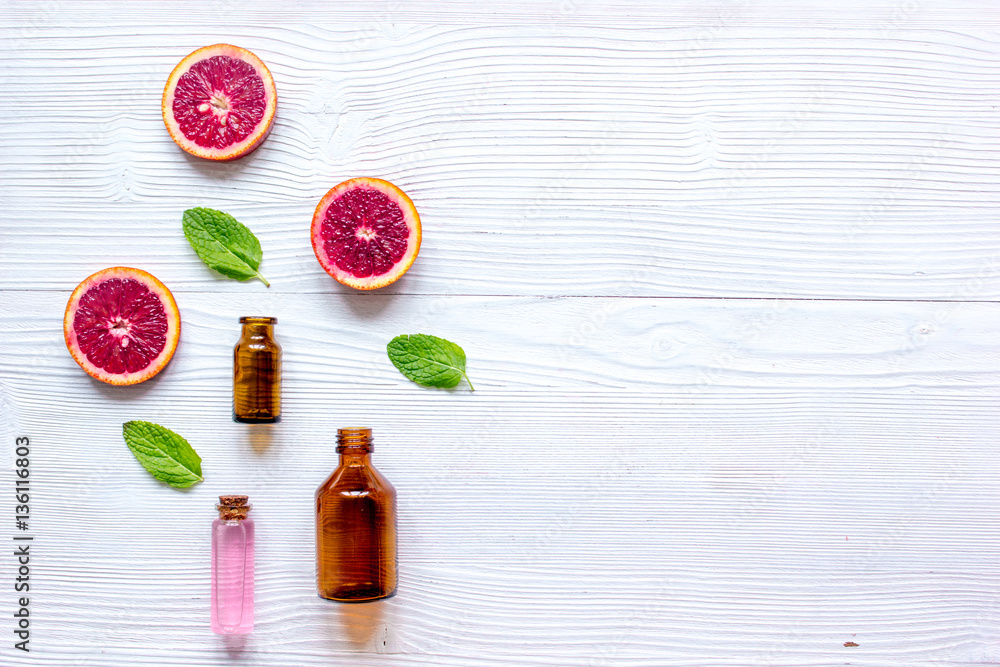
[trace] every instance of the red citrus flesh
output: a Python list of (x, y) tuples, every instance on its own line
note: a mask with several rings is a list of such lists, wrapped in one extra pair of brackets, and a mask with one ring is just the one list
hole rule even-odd
[(126, 267), (112, 267), (93, 274), (79, 284), (70, 297), (64, 316), (64, 336), (69, 351), (80, 366), (94, 378), (113, 385), (129, 385), (145, 381), (158, 373), (172, 357), (179, 339), (180, 323), (179, 311), (170, 291), (152, 275), (142, 270)]
[(186, 57), (175, 67), (165, 86), (162, 103), (163, 119), (171, 136), (182, 149), (195, 156), (220, 161), (236, 159), (251, 152), (260, 145), (271, 129), (276, 108), (276, 91), (273, 78), (265, 64), (250, 51), (227, 44), (217, 44), (199, 49)]
[(418, 253), (422, 234), (419, 216), (413, 203), (405, 193), (390, 182), (375, 178), (353, 178), (332, 188), (319, 202), (312, 221), (311, 238), (314, 251), (323, 269), (340, 283), (358, 289), (366, 290), (384, 287), (396, 281), (410, 268)]

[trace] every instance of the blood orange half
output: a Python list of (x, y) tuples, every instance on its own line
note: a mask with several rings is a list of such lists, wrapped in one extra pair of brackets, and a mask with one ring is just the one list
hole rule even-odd
[(319, 202), (312, 221), (311, 238), (314, 251), (323, 269), (340, 283), (357, 289), (368, 290), (386, 286), (396, 281), (409, 269), (416, 257), (421, 243), (421, 226), (419, 216), (413, 203), (405, 193), (390, 182), (375, 178), (353, 178), (332, 188)]
[(164, 121), (172, 138), (182, 149), (195, 156), (218, 161), (237, 159), (256, 149), (271, 130), (277, 102), (274, 80), (265, 64), (250, 51), (227, 44), (217, 44), (199, 49), (185, 57), (170, 74), (163, 93), (162, 110)]
[(78, 285), (70, 297), (64, 316), (64, 335), (67, 346), (74, 359), (90, 376), (107, 383), (117, 385), (135, 384), (153, 377), (166, 365), (173, 355), (179, 339), (180, 319), (176, 303), (170, 291), (152, 275), (142, 270), (125, 267), (112, 267), (91, 275)]

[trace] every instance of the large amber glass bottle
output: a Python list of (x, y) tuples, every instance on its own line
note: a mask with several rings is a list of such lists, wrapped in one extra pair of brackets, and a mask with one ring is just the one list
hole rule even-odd
[(371, 465), (372, 438), (370, 428), (341, 428), (337, 434), (338, 467), (316, 491), (317, 586), (319, 597), (344, 602), (359, 602), (389, 597), (395, 594), (398, 580), (396, 525), (396, 491), (386, 478)]
[(274, 423), (281, 421), (281, 348), (274, 338), (273, 328), (278, 319), (271, 317), (241, 317), (242, 335), (234, 350), (233, 385), (233, 416), (235, 421), (245, 423)]

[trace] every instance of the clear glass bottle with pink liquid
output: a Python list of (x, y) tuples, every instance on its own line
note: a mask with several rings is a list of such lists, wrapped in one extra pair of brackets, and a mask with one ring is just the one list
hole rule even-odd
[(254, 614), (253, 604), (254, 594), (254, 522), (248, 515), (251, 508), (246, 495), (228, 495), (219, 497), (219, 503), (216, 507), (219, 512), (219, 518), (214, 520), (212, 526), (212, 563), (211, 630), (219, 634), (247, 634), (253, 630)]

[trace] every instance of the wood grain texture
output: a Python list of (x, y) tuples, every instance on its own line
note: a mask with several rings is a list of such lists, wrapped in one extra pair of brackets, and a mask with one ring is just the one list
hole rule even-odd
[[(17, 289), (64, 289), (106, 264), (139, 263), (174, 287), (203, 291), (239, 289), (215, 279), (176, 232), (182, 210), (196, 204), (226, 209), (260, 233), (265, 250), (264, 269), (278, 291), (334, 292), (312, 255), (307, 230), (315, 204), (330, 187), (351, 176), (372, 175), (394, 180), (412, 196), (424, 218), (425, 242), (414, 269), (391, 291), (417, 293), (794, 297), (984, 300), (1000, 295), (1000, 243), (995, 216), (1000, 128), (994, 106), (1000, 87), (995, 34), (937, 31), (795, 32), (725, 26), (698, 42), (696, 33), (667, 29), (477, 27), (406, 24), (353, 27), (327, 24), (232, 25), (224, 35), (159, 30), (141, 16), (110, 39), (106, 23), (51, 21), (23, 34), (8, 25), (0, 62), (9, 94), (0, 102), (0, 136), (11, 164), (0, 183), (8, 223), (0, 232), (0, 280)], [(280, 108), (273, 133), (255, 155), (233, 164), (207, 164), (178, 150), (161, 126), (159, 102), (166, 73), (186, 52), (215, 38), (249, 46), (271, 66), (279, 86)], [(57, 267), (35, 261), (40, 252), (64, 257)]]
[[(783, 1), (586, 3), (582, 2), (293, 3), (222, 0), (211, 3), (0, 2), (0, 441), (10, 470), (15, 436), (32, 438), (32, 653), (11, 648), (13, 558), (0, 557), (0, 664), (70, 667), (385, 666), (965, 666), (1000, 663), (1000, 487), (996, 441), (1000, 392), (1000, 237), (998, 226), (1000, 8), (986, 2), (802, 3)], [(400, 492), (400, 594), (375, 605), (335, 605), (314, 596), (312, 492), (335, 465), (332, 432), (351, 423), (375, 428), (377, 464)], [(71, 289), (86, 275), (117, 263), (148, 269), (175, 292), (183, 321), (180, 347), (163, 373), (138, 387), (112, 388), (86, 377), (64, 349), (60, 319)], [(167, 72), (188, 51), (221, 40), (251, 48), (271, 66), (280, 92), (276, 127), (259, 152), (230, 165), (205, 164), (176, 149), (162, 125), (158, 103)], [(313, 258), (307, 230), (315, 203), (334, 184), (357, 174), (390, 178), (413, 196), (425, 224), (421, 255), (404, 280), (377, 294), (353, 292), (334, 283)], [(241, 644), (213, 635), (208, 628), (209, 530), (217, 494), (249, 493), (258, 525), (255, 632)], [(284, 354), (284, 421), (275, 427), (247, 427), (230, 421), (231, 352), (243, 314), (274, 314)], [(203, 267), (180, 232), (180, 213), (195, 204), (225, 209), (258, 233), (271, 286), (225, 280)], [(120, 425), (131, 418), (155, 421), (182, 433), (201, 453), (206, 482), (182, 492), (155, 482), (126, 451)], [(476, 391), (425, 389), (407, 382), (387, 361), (384, 344), (398, 333), (441, 335), (464, 346)], [(14, 499), (8, 472), (0, 484), (0, 544), (11, 544)]]
[[(485, 665), (830, 664), (855, 640), (872, 664), (915, 664), (925, 659), (956, 664), (988, 648), (998, 600), (992, 586), (1000, 534), (991, 524), (997, 509), (995, 410), (1000, 361), (991, 339), (1000, 317), (998, 304), (775, 302), (771, 314), (757, 302), (656, 299), (565, 299), (360, 295), (246, 296), (243, 303), (277, 314), (286, 363), (285, 421), (276, 428), (246, 428), (229, 421), (229, 350), (236, 336), (233, 295), (197, 293), (180, 298), (184, 328), (177, 356), (159, 377), (139, 387), (120, 389), (97, 384), (77, 369), (58, 336), (63, 294), (0, 292), (1, 321), (3, 438), (25, 433), (35, 441), (36, 525), (42, 534), (37, 617), (45, 664), (222, 665), (232, 658), (205, 624), (208, 541), (196, 527), (211, 522), (213, 496), (238, 488), (252, 496), (260, 532), (257, 629), (240, 656), (251, 664), (398, 664)], [(379, 466), (399, 489), (402, 578), (399, 596), (378, 606), (332, 606), (313, 597), (311, 493), (334, 464), (331, 429), (346, 422), (374, 425)], [(427, 390), (408, 383), (390, 366), (382, 348), (393, 333), (432, 319), (439, 333), (462, 330), (478, 392)], [(203, 458), (206, 483), (178, 494), (149, 478), (123, 447), (119, 424), (137, 417), (174, 427), (195, 444)], [(951, 309), (932, 333), (922, 329), (941, 308)]]

